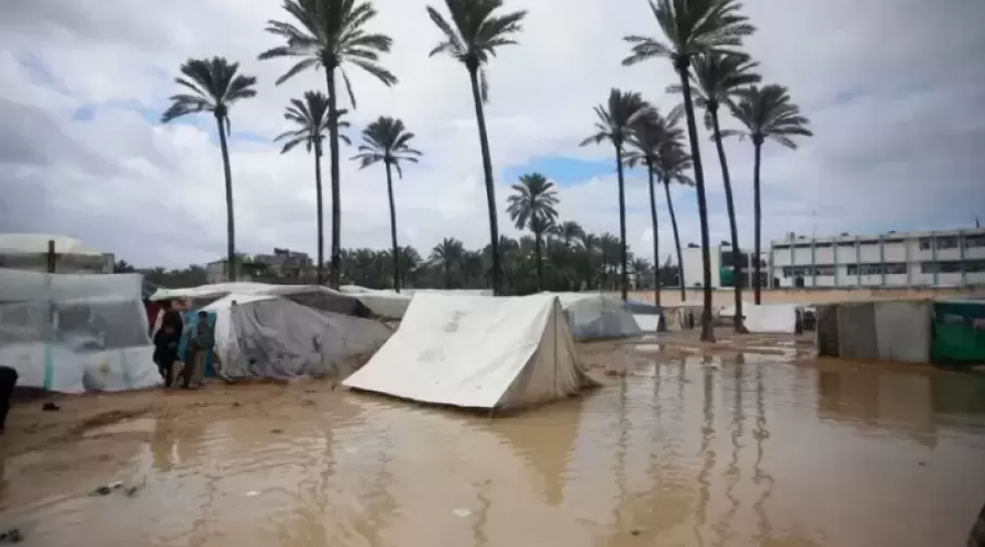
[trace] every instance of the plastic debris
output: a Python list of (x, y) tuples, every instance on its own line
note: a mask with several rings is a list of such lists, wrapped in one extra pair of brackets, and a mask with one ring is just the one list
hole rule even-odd
[(469, 509), (461, 508), (457, 508), (452, 511), (453, 514), (459, 517), (463, 517), (463, 518), (468, 516), (472, 513)]
[(110, 494), (114, 490), (122, 488), (125, 484), (121, 481), (115, 481), (105, 485), (101, 486), (92, 491), (91, 494), (92, 495), (104, 496)]

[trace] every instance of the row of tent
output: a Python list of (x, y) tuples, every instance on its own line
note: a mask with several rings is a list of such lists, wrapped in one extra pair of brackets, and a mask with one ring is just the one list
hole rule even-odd
[[(294, 286), (251, 283), (226, 283), (183, 289), (159, 289), (150, 300), (181, 300), (187, 305), (186, 324), (195, 321), (197, 311), (205, 311), (215, 324), (217, 356), (223, 378), (285, 378), (327, 375), (344, 377), (377, 351), (395, 331), (395, 323), (405, 321), (412, 301), (452, 295), (476, 305), (504, 300), (488, 298), (483, 291), (448, 291), (418, 290), (398, 294), (349, 286), (338, 292), (320, 286)], [(141, 297), (141, 276), (137, 274), (91, 275), (53, 274), (0, 269), (0, 363), (16, 368), (20, 374), (19, 385), (60, 392), (107, 391), (148, 388), (160, 385), (161, 378), (152, 360), (151, 336), (153, 317), (149, 318)], [(642, 332), (635, 318), (660, 319), (653, 308), (635, 317), (624, 302), (610, 296), (598, 294), (562, 294), (549, 296), (558, 300), (570, 336), (577, 340), (634, 336)]]

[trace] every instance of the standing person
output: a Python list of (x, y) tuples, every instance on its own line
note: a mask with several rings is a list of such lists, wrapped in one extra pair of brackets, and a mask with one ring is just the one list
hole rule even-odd
[(172, 324), (166, 322), (159, 331), (155, 334), (154, 341), (155, 349), (153, 359), (157, 365), (162, 376), (165, 382), (165, 387), (171, 387), (173, 380), (174, 365), (178, 358), (178, 346), (180, 333), (176, 334)]
[(0, 434), (4, 431), (5, 422), (9, 409), (13, 391), (19, 376), (17, 371), (10, 367), (4, 366), (0, 366)]
[(208, 354), (214, 347), (214, 332), (208, 320), (208, 313), (200, 310), (197, 315), (197, 323), (191, 333), (188, 345), (186, 363), (185, 367), (182, 372), (183, 380), (183, 388), (189, 389), (193, 380), (196, 388), (200, 387)]

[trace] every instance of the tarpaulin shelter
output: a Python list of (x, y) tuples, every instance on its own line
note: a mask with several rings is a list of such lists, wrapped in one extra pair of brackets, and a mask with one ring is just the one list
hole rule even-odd
[(563, 315), (567, 322), (574, 340), (579, 341), (629, 337), (642, 334), (642, 330), (625, 302), (618, 298), (600, 293), (544, 293), (556, 295), (563, 309)]
[(985, 300), (947, 300), (934, 302), (933, 341), (933, 362), (945, 364), (955, 364), (966, 363), (980, 364), (985, 363)]

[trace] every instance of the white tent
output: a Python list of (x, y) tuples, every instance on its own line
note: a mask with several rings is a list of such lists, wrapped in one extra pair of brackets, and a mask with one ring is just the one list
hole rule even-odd
[[(749, 333), (784, 333), (793, 334), (795, 330), (798, 306), (794, 304), (769, 304), (757, 305), (747, 302), (743, 302), (744, 325)], [(731, 306), (722, 309), (719, 313), (720, 317), (731, 318), (735, 316), (735, 307)]]
[(352, 358), (367, 357), (382, 346), (393, 331), (378, 322), (336, 313), (319, 311), (279, 297), (265, 295), (231, 294), (203, 308), (204, 312), (216, 312), (216, 349), (221, 365), (219, 373), (225, 378), (287, 378), (311, 376), (344, 376), (351, 372)]
[(558, 300), (554, 295), (541, 294), (524, 297), (496, 298), (469, 296), (452, 296), (422, 293), (414, 297), (399, 330), (364, 367), (345, 380), (344, 386), (424, 402), (470, 408), (497, 409), (516, 408), (553, 400), (576, 393), (582, 388), (596, 384), (578, 365), (573, 343)]
[(573, 338), (578, 341), (626, 337), (639, 335), (643, 332), (625, 302), (618, 298), (600, 293), (549, 293), (557, 296), (561, 304)]
[(364, 304), (374, 315), (392, 319), (401, 319), (406, 312), (412, 297), (405, 292), (399, 293), (389, 290), (376, 290), (354, 285), (340, 286), (340, 292), (346, 295), (354, 297)]

